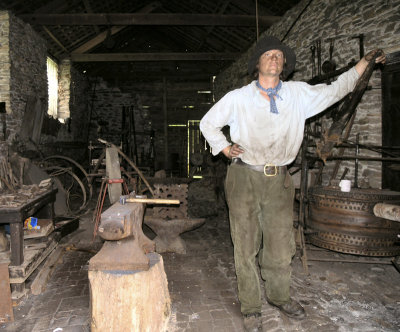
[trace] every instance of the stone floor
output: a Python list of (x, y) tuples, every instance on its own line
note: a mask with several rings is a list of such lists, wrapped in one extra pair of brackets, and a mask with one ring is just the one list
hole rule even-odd
[[(309, 274), (305, 274), (301, 261), (296, 255), (293, 261), (293, 283), (292, 296), (303, 304), (307, 313), (307, 318), (301, 321), (292, 320), (280, 314), (278, 310), (266, 304), (261, 308), (264, 331), (316, 331), (321, 332), (338, 331), (342, 332), (400, 331), (400, 274), (390, 262), (390, 258), (370, 258), (341, 254), (307, 245)], [(172, 313), (168, 327), (168, 332), (181, 331), (230, 332), (243, 330), (242, 320), (237, 296), (232, 244), (230, 239), (228, 222), (225, 216), (215, 216), (207, 219), (206, 223), (199, 228), (182, 235), (187, 245), (187, 255), (172, 253), (162, 254), (172, 302)], [(29, 294), (14, 310), (15, 322), (1, 325), (0, 330), (21, 332), (36, 331), (90, 331), (89, 289), (88, 280), (88, 261), (101, 246), (99, 241), (92, 242), (92, 229), (91, 216), (90, 212), (81, 217), (80, 229), (62, 240), (61, 245), (67, 246), (74, 245), (77, 250), (67, 250), (48, 283), (45, 292), (36, 296)], [(146, 233), (151, 237), (153, 233), (145, 229)]]

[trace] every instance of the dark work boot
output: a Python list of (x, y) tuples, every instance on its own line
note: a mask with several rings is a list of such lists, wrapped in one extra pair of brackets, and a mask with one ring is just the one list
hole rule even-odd
[(262, 331), (262, 324), (261, 317), (261, 313), (251, 313), (249, 314), (245, 314), (243, 315), (244, 323), (244, 327), (246, 332), (258, 332)]
[(275, 304), (269, 300), (267, 298), (267, 302), (271, 305), (277, 307), (282, 313), (291, 318), (300, 319), (306, 318), (306, 314), (304, 308), (296, 301), (292, 299), (290, 299), (287, 303), (280, 305)]

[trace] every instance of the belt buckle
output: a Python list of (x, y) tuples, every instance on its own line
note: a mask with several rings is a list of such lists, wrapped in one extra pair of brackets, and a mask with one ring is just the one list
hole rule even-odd
[[(264, 175), (268, 177), (272, 177), (277, 175), (278, 173), (278, 169), (276, 165), (270, 164), (265, 164), (264, 167)], [(272, 174), (268, 174), (267, 172), (267, 168), (272, 167), (273, 165), (275, 172)]]

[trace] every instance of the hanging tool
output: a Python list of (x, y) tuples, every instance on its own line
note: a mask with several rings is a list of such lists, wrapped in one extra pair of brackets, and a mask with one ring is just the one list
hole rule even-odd
[(322, 75), (321, 74), (321, 40), (317, 40), (316, 42), (317, 56), (317, 64), (318, 76)]
[(2, 130), (2, 135), (1, 139), (5, 141), (6, 141), (7, 137), (7, 129), (6, 112), (6, 103), (4, 102), (0, 102), (0, 115)]
[(314, 78), (315, 74), (315, 52), (316, 48), (314, 44), (310, 47), (311, 52), (312, 64), (312, 78)]
[(333, 37), (330, 41), (329, 52), (329, 60), (325, 61), (322, 65), (322, 69), (324, 73), (328, 73), (333, 71), (336, 69), (336, 65), (334, 61), (332, 60), (333, 54), (334, 44), (334, 40)]
[[(129, 118), (130, 138), (130, 149), (131, 153), (130, 155), (133, 159), (136, 164), (138, 164), (138, 155), (137, 148), (136, 133), (135, 116), (134, 111), (134, 107), (130, 106), (128, 111), (129, 113)], [(133, 142), (133, 147), (132, 145)]]
[(344, 180), (346, 176), (349, 171), (349, 168), (347, 167), (345, 167), (345, 169), (343, 173), (342, 172), (342, 176), (341, 176), (339, 181)]
[(121, 142), (122, 148), (121, 146), (123, 152), (127, 153), (127, 148), (128, 144), (126, 124), (126, 108), (124, 105), (122, 108), (121, 128)]
[(358, 104), (366, 89), (374, 68), (376, 59), (384, 53), (379, 48), (374, 54), (372, 58), (369, 62), (363, 74), (358, 80), (352, 93), (346, 98), (338, 112), (334, 115), (332, 124), (328, 131), (325, 134), (321, 143), (317, 144), (317, 148), (316, 150), (317, 154), (325, 163), (327, 159), (331, 154), (331, 152), (335, 144), (340, 143), (342, 133), (347, 124), (350, 123), (352, 118), (355, 113)]

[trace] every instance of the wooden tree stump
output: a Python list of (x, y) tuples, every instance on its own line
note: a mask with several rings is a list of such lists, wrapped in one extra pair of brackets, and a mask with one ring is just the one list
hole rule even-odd
[(151, 332), (155, 331), (159, 332), (166, 331), (166, 329), (170, 314), (170, 306), (171, 302), (162, 257), (156, 253), (149, 253), (150, 268), (146, 271), (90, 270), (89, 264), (89, 276), (91, 299), (91, 311), (92, 315), (91, 324), (91, 332), (116, 331), (130, 331)]

